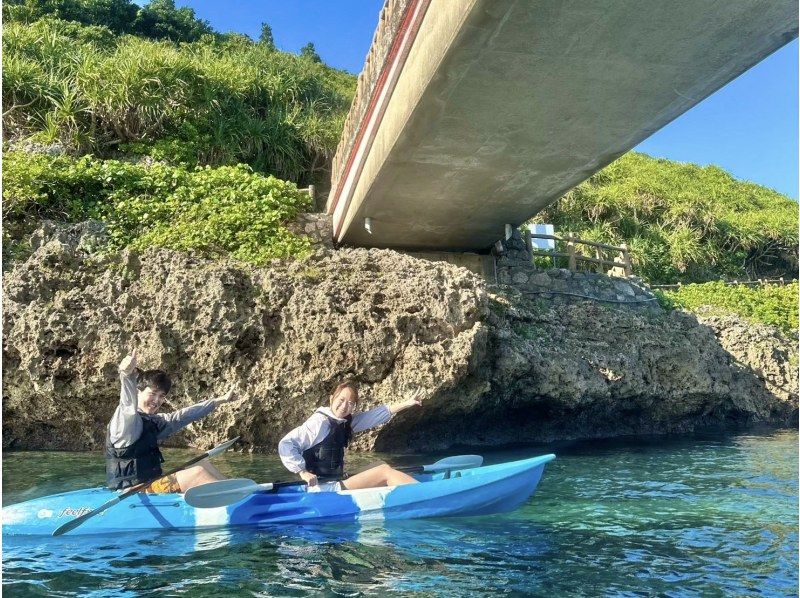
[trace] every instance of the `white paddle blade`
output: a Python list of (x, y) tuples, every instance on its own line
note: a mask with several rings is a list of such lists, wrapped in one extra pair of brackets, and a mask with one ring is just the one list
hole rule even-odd
[(258, 484), (254, 481), (249, 479), (229, 479), (205, 484), (191, 488), (184, 494), (184, 500), (191, 506), (198, 508), (216, 508), (230, 505), (240, 501), (256, 492), (271, 489), (273, 484)]
[(240, 438), (238, 435), (237, 437), (222, 444), (208, 451), (207, 458), (211, 458), (223, 453), (236, 443)]
[(431, 473), (456, 469), (467, 469), (481, 466), (483, 462), (483, 457), (479, 455), (458, 455), (440, 460), (432, 464), (424, 466), (424, 471)]

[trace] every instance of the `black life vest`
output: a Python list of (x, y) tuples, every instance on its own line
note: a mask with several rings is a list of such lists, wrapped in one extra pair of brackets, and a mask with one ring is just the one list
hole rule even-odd
[(157, 440), (159, 429), (155, 418), (146, 414), (138, 413), (143, 425), (142, 433), (138, 439), (132, 444), (123, 448), (115, 448), (112, 444), (110, 438), (110, 429), (107, 430), (106, 447), (106, 470), (108, 487), (115, 490), (123, 489), (134, 485), (160, 477), (162, 473), (161, 464), (164, 460), (158, 446)]
[(306, 467), (306, 471), (316, 474), (320, 478), (344, 478), (344, 453), (352, 435), (352, 429), (351, 424), (352, 416), (348, 416), (344, 422), (340, 422), (324, 413), (320, 412), (329, 420), (330, 430), (328, 434), (322, 441), (303, 452)]

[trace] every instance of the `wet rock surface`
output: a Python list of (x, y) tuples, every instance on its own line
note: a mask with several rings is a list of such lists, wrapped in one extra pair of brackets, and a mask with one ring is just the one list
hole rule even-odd
[(508, 287), (488, 288), (481, 277), (446, 263), (425, 261), (385, 249), (320, 249), (306, 261), (276, 261), (263, 268), (211, 261), (166, 250), (104, 255), (95, 252), (103, 231), (87, 223), (67, 229), (48, 225), (35, 234), (33, 255), (4, 276), (3, 397), (3, 446), (7, 448), (100, 449), (119, 395), (117, 362), (136, 345), (141, 368), (163, 368), (172, 375), (174, 386), (165, 409), (176, 409), (223, 393), (234, 383), (246, 398), (236, 406), (226, 405), (172, 439), (171, 444), (205, 448), (240, 434), (246, 449), (273, 452), (281, 436), (326, 402), (329, 390), (344, 378), (355, 378), (361, 384), (362, 408), (399, 400), (414, 387), (427, 391), (424, 406), (401, 413), (384, 427), (358, 437), (353, 448), (401, 451), (445, 449), (457, 445), (482, 446), (572, 438), (686, 431), (706, 425), (729, 427), (755, 423), (788, 424), (797, 418), (797, 355), (794, 343), (770, 327), (753, 325), (732, 317), (700, 319), (682, 312), (620, 310), (591, 301), (553, 306)]

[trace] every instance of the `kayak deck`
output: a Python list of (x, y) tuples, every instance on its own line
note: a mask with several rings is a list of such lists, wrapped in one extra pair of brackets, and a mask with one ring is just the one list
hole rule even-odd
[[(68, 534), (94, 534), (146, 529), (197, 529), (233, 526), (255, 526), (282, 523), (310, 523), (384, 520), (432, 517), (481, 515), (511, 511), (527, 501), (537, 486), (546, 463), (554, 459), (554, 454), (494, 465), (413, 476), (421, 483), (400, 486), (326, 492), (308, 492), (304, 486), (281, 487), (274, 491), (256, 493), (230, 506), (207, 509), (193, 508), (185, 502), (182, 494), (137, 494), (87, 521)], [(118, 494), (106, 488), (94, 488), (53, 495), (5, 507), (3, 511), (3, 535), (49, 535), (60, 525), (96, 508)]]

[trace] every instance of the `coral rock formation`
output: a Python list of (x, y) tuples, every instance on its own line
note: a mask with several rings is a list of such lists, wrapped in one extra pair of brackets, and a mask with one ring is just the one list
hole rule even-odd
[(46, 225), (33, 238), (34, 253), (4, 276), (3, 401), (3, 447), (19, 448), (96, 449), (103, 445), (106, 425), (118, 402), (117, 363), (135, 345), (142, 367), (160, 367), (172, 373), (175, 385), (165, 408), (178, 408), (222, 393), (234, 383), (246, 399), (237, 406), (225, 405), (175, 438), (173, 442), (206, 448), (226, 438), (242, 434), (245, 448), (273, 452), (281, 436), (327, 400), (328, 390), (344, 377), (356, 378), (362, 386), (362, 408), (396, 400), (415, 387), (428, 393), (423, 407), (403, 412), (379, 430), (360, 436), (355, 448), (389, 450), (432, 450), (463, 444), (474, 446), (635, 433), (685, 431), (704, 424), (787, 423), (797, 416), (797, 354), (793, 344), (773, 330), (729, 318), (699, 321), (689, 313), (619, 310), (592, 302), (552, 306), (527, 298), (511, 287), (489, 289), (481, 277), (452, 265), (421, 260), (389, 250), (321, 249), (305, 261), (276, 261), (263, 269), (163, 250), (98, 254), (103, 231), (88, 223), (67, 229)]

